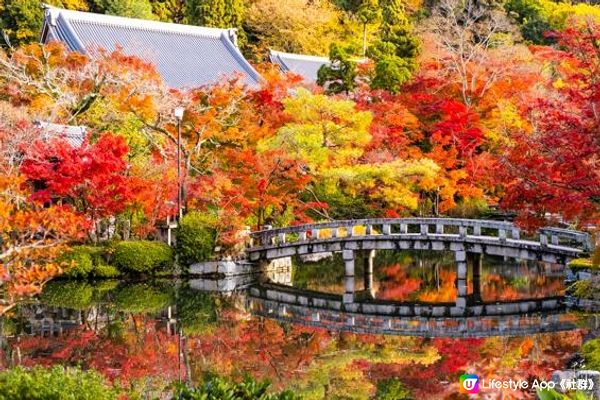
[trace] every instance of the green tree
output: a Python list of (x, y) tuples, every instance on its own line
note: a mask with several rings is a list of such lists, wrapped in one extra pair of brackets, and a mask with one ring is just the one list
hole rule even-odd
[(399, 379), (394, 378), (382, 380), (377, 383), (377, 387), (376, 400), (412, 400), (413, 398), (411, 395), (410, 390), (404, 386), (404, 385)]
[(328, 93), (348, 93), (354, 89), (356, 85), (357, 71), (357, 63), (353, 60), (353, 56), (355, 49), (351, 46), (343, 46), (334, 42), (331, 46), (329, 55), (330, 61), (329, 65), (325, 64), (318, 70), (317, 79), (317, 83), (325, 88)]
[(178, 0), (149, 0), (152, 7), (152, 11), (158, 20), (165, 22), (183, 23), (185, 15), (186, 10), (185, 6), (185, 2)]
[(0, 0), (0, 16), (2, 31), (5, 36), (4, 41), (8, 40), (12, 46), (17, 46), (23, 43), (28, 43), (39, 39), (43, 20), (43, 10), (38, 0)]
[(420, 45), (418, 39), (414, 34), (410, 23), (400, 0), (380, 0), (380, 5), (382, 9), (382, 23), (380, 29), (381, 36), (380, 40), (370, 47), (367, 53), (369, 57), (375, 61), (375, 69), (372, 81), (373, 88), (380, 89), (386, 89), (392, 92), (397, 92), (402, 84), (409, 80), (412, 72), (416, 67), (416, 58), (419, 53)]
[(154, 19), (154, 16), (152, 12), (152, 6), (149, 0), (93, 0), (95, 7), (101, 12), (106, 14), (126, 17), (146, 19)]
[(186, 22), (193, 25), (224, 28), (238, 28), (238, 38), (242, 44), (245, 40), (245, 35), (242, 29), (242, 24), (245, 9), (243, 0), (185, 0), (186, 14)]

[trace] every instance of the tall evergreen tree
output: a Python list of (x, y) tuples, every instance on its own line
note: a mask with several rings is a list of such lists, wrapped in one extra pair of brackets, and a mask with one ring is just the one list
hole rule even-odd
[(186, 22), (194, 25), (223, 28), (238, 28), (238, 38), (242, 44), (245, 40), (245, 36), (242, 30), (242, 24), (244, 13), (244, 0), (185, 0), (186, 12)]
[(392, 92), (397, 92), (402, 84), (409, 80), (412, 72), (416, 67), (416, 58), (420, 49), (418, 38), (413, 34), (410, 22), (406, 15), (401, 0), (378, 0), (382, 10), (382, 23), (380, 29), (381, 39), (369, 48), (367, 55), (375, 61), (375, 69), (371, 87), (378, 89), (386, 89)]

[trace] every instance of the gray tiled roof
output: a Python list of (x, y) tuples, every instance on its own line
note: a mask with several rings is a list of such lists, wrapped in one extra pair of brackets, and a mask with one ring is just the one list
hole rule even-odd
[(41, 129), (43, 133), (43, 139), (47, 140), (54, 137), (64, 138), (72, 147), (78, 147), (82, 145), (86, 135), (86, 127), (82, 126), (73, 126), (56, 124), (44, 121), (37, 121), (33, 124), (38, 128)]
[(127, 55), (134, 55), (154, 64), (165, 81), (169, 86), (178, 88), (199, 86), (216, 82), (220, 77), (241, 73), (247, 84), (254, 86), (261, 80), (260, 76), (242, 55), (236, 44), (235, 29), (218, 29), (120, 17), (68, 10), (46, 6), (41, 41), (45, 43), (56, 40), (64, 42), (71, 50), (89, 54), (100, 48), (112, 51), (119, 45)]
[(330, 63), (329, 59), (325, 57), (313, 56), (281, 52), (270, 49), (269, 53), (270, 61), (275, 64), (279, 65), (279, 66), (284, 73), (290, 71), (302, 76), (306, 82), (315, 82), (317, 79), (317, 72), (322, 65), (329, 65)]

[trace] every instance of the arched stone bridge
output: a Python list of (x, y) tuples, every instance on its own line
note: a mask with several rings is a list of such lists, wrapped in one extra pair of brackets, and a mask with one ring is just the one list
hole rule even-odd
[(472, 265), (474, 279), (478, 279), (481, 271), (482, 254), (519, 259), (540, 261), (565, 265), (572, 259), (580, 257), (593, 249), (588, 233), (557, 228), (542, 228), (533, 236), (525, 236), (518, 227), (509, 222), (465, 219), (437, 218), (404, 218), (399, 219), (370, 219), (337, 221), (265, 230), (251, 233), (246, 253), (250, 261), (264, 262), (297, 255), (332, 252), (342, 252), (345, 269), (345, 282), (346, 292), (343, 299), (344, 303), (353, 303), (355, 299), (354, 281), (355, 269), (355, 251), (362, 251), (365, 255), (365, 289), (369, 290), (373, 272), (373, 258), (375, 250), (425, 250), (454, 252), (457, 271), (457, 298), (455, 306), (449, 311), (453, 315), (465, 315), (471, 294), (467, 293), (468, 264)]

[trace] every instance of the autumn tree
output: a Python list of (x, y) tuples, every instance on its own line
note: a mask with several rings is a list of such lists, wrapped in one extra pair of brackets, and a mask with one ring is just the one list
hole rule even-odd
[(24, 176), (20, 172), (23, 155), (30, 143), (39, 137), (39, 130), (34, 128), (25, 120), (19, 119), (17, 110), (3, 103), (0, 127), (0, 265), (1, 272), (0, 281), (0, 315), (10, 309), (23, 297), (38, 293), (45, 282), (52, 278), (69, 266), (58, 263), (56, 258), (70, 241), (80, 239), (85, 233), (88, 226), (83, 218), (69, 205), (52, 205), (48, 206), (31, 200), (31, 192)]
[(100, 223), (101, 219), (121, 213), (130, 203), (134, 197), (129, 184), (130, 179), (126, 176), (127, 164), (124, 158), (128, 150), (123, 138), (105, 133), (93, 144), (86, 140), (81, 147), (74, 147), (62, 139), (53, 139), (48, 142), (38, 141), (30, 148), (20, 169), (28, 179), (37, 183), (41, 188), (32, 195), (34, 200), (44, 203), (59, 199), (74, 206), (76, 210), (90, 218), (97, 235), (101, 233)]
[(599, 30), (597, 24), (592, 21), (576, 25), (554, 36), (563, 50), (548, 53), (544, 52), (540, 55), (555, 65), (557, 74), (547, 82), (547, 94), (525, 107), (525, 114), (530, 123), (527, 130), (515, 131), (502, 162), (508, 173), (506, 195), (503, 200), (505, 206), (518, 212), (522, 223), (535, 227), (548, 218), (553, 219), (561, 218), (575, 225), (590, 223), (597, 224), (599, 216), (600, 180), (597, 156), (600, 150), (600, 118), (597, 111), (600, 105), (600, 81), (597, 76), (600, 71)]

